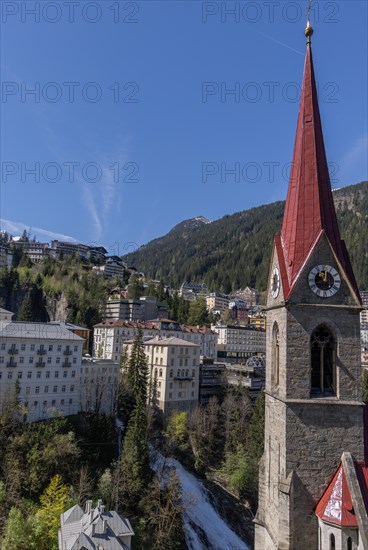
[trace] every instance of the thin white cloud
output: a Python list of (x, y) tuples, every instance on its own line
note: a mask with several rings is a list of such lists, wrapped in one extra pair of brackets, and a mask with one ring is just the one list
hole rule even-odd
[(18, 236), (22, 234), (24, 230), (30, 231), (32, 235), (36, 235), (38, 239), (40, 235), (52, 239), (59, 240), (69, 242), (81, 242), (73, 237), (41, 228), (37, 227), (33, 227), (26, 224), (22, 222), (18, 222), (4, 219), (0, 218), (0, 226), (1, 230), (8, 232), (14, 236)]
[(362, 136), (356, 140), (348, 151), (342, 158), (339, 163), (342, 168), (346, 169), (354, 165), (361, 160), (365, 160), (365, 165), (367, 162), (368, 140), (368, 134)]

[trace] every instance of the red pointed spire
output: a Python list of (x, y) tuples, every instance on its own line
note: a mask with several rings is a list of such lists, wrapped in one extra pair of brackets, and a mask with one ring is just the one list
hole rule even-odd
[(305, 32), (308, 38), (301, 97), (290, 179), (281, 233), (281, 242), (287, 278), (287, 286), (291, 289), (305, 261), (308, 257), (321, 232), (325, 233), (338, 259), (345, 270), (354, 289), (357, 290), (349, 259), (344, 244), (341, 240), (333, 200), (323, 137), (314, 72), (310, 37), (313, 32), (309, 24)]

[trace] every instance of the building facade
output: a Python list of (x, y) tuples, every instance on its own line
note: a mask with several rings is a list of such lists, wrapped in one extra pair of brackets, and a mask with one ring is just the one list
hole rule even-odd
[(80, 371), (80, 410), (83, 412), (89, 412), (111, 416), (116, 415), (117, 400), (120, 374), (120, 363), (108, 360), (104, 360), (93, 358), (83, 358)]
[(2, 320), (0, 324), (0, 401), (1, 407), (6, 406), (8, 398), (14, 395), (14, 391), (19, 391), (18, 397), (24, 419), (28, 422), (33, 422), (60, 415), (65, 416), (78, 413), (80, 405), (80, 371), (82, 356), (83, 339), (58, 323), (36, 323), (14, 322), (10, 320)]
[(250, 326), (233, 325), (225, 324), (212, 325), (212, 330), (218, 334), (218, 358), (222, 360), (235, 362), (244, 361), (249, 357), (256, 355), (264, 355), (266, 351), (266, 330)]
[(206, 296), (206, 303), (207, 311), (211, 313), (218, 313), (220, 314), (229, 309), (229, 299), (226, 295), (219, 293), (211, 293)]
[(167, 304), (159, 302), (153, 297), (144, 296), (138, 299), (116, 299), (112, 298), (107, 301), (105, 311), (104, 320), (110, 320), (147, 321), (145, 320), (166, 318), (168, 313)]
[(142, 330), (143, 338), (147, 340), (158, 336), (164, 338), (175, 337), (180, 338), (198, 345), (200, 350), (200, 355), (209, 358), (215, 359), (217, 356), (217, 342), (218, 334), (207, 327), (201, 326), (193, 326), (181, 325), (177, 322), (166, 319), (147, 321), (143, 322), (118, 320), (112, 321), (105, 321), (94, 326), (93, 356), (114, 361), (119, 361), (123, 350), (123, 346), (126, 341), (133, 339), (136, 334), (138, 328)]
[(145, 352), (148, 358), (149, 374), (149, 381), (151, 389), (155, 388), (157, 403), (165, 418), (174, 411), (190, 411), (198, 404), (199, 392), (200, 352), (198, 345), (192, 343), (176, 337), (164, 338), (160, 339), (159, 337), (144, 342)]
[[(346, 247), (340, 237), (330, 184), (322, 132), (312, 58), (311, 41), (312, 29), (308, 23), (306, 30), (307, 46), (302, 91), (289, 187), (280, 236), (275, 236), (267, 294), (267, 354), (264, 453), (260, 463), (259, 505), (255, 521), (255, 550), (287, 549), (294, 550), (335, 550), (368, 548), (368, 468), (364, 461), (363, 436), (363, 409), (361, 383), (359, 315), (361, 304), (359, 294)], [(339, 468), (341, 472), (341, 484), (335, 477)]]

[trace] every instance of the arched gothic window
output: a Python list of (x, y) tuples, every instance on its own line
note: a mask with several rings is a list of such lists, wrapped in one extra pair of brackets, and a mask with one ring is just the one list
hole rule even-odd
[(275, 321), (272, 332), (272, 385), (276, 387), (279, 383), (279, 355), (280, 339), (280, 335), (278, 325)]
[(351, 537), (348, 537), (347, 542), (347, 550), (353, 550), (352, 541)]
[(335, 550), (336, 546), (335, 548), (335, 536), (332, 534), (330, 534), (330, 550)]
[(331, 395), (335, 393), (335, 378), (334, 339), (330, 330), (325, 325), (319, 325), (313, 332), (311, 336), (311, 392), (317, 394)]

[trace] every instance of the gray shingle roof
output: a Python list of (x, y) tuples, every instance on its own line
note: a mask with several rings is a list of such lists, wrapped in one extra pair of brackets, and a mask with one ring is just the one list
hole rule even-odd
[(150, 345), (171, 346), (184, 346), (199, 347), (198, 344), (195, 344), (187, 340), (178, 338), (176, 337), (172, 337), (168, 338), (158, 339), (154, 338), (144, 342), (145, 345)]
[(26, 338), (48, 340), (59, 340), (84, 341), (84, 339), (67, 329), (63, 324), (57, 323), (18, 322), (4, 322), (0, 322), (0, 338)]
[(128, 519), (120, 517), (115, 511), (106, 512), (98, 507), (94, 509), (89, 513), (84, 513), (80, 506), (76, 505), (61, 515), (61, 527), (59, 530), (59, 550), (79, 550), (82, 548), (86, 550), (129, 550), (128, 537), (133, 536), (134, 532)]

